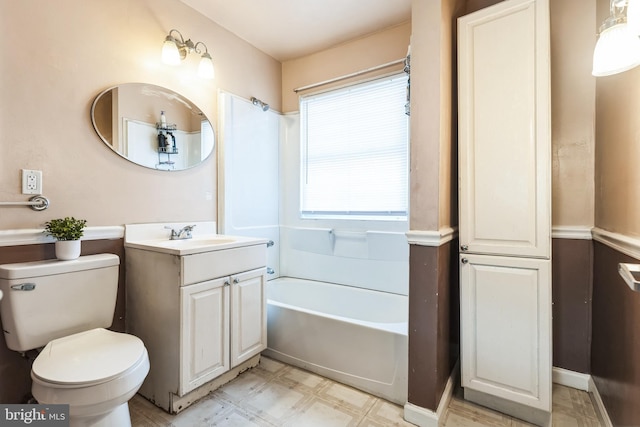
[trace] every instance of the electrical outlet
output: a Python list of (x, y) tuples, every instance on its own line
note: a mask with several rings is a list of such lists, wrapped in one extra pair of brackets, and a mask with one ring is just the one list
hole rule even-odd
[(41, 195), (42, 193), (42, 171), (22, 169), (22, 194)]

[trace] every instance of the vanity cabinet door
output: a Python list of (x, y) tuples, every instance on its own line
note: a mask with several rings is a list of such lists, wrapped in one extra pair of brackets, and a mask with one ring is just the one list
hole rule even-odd
[(179, 395), (183, 395), (229, 370), (229, 278), (225, 277), (180, 288), (181, 298), (181, 323), (180, 346), (181, 350)]
[(234, 367), (257, 354), (266, 348), (267, 344), (266, 321), (266, 269), (262, 268), (231, 276), (231, 295), (232, 314), (231, 325), (231, 366)]

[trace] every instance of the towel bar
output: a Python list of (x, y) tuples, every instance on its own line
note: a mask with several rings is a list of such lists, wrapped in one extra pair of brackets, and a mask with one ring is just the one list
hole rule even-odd
[(28, 206), (32, 209), (36, 211), (41, 211), (47, 209), (49, 206), (49, 201), (45, 196), (37, 195), (30, 198), (29, 201), (23, 202), (0, 202), (0, 206)]

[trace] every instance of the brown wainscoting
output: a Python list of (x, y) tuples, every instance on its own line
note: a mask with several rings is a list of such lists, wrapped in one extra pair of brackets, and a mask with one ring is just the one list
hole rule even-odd
[(640, 263), (639, 261), (599, 242), (594, 242), (593, 314), (591, 364), (591, 373), (610, 418), (614, 426), (640, 426), (640, 351), (640, 293), (632, 291), (618, 274), (618, 263)]
[(472, 13), (479, 10), (493, 5), (504, 0), (466, 0), (465, 4), (464, 13), (467, 14)]
[(459, 342), (459, 310), (457, 260), (457, 244), (455, 240), (438, 247), (410, 245), (409, 314), (409, 360), (408, 401), (415, 405), (435, 411), (439, 403), (458, 354)]
[(563, 239), (553, 239), (552, 254), (552, 289), (553, 311), (553, 366), (573, 371), (587, 374), (591, 372), (591, 322), (593, 270), (593, 240)]
[[(0, 403), (23, 403), (28, 396), (31, 388), (30, 370), (32, 362), (24, 358), (18, 353), (8, 349), (3, 337), (0, 341)], [(105, 239), (103, 240), (90, 240), (82, 241), (82, 255), (88, 255), (102, 253), (112, 253), (118, 255), (121, 261), (119, 273), (118, 295), (113, 323), (111, 329), (118, 331), (125, 331), (125, 264), (123, 239)], [(45, 260), (55, 258), (54, 243), (43, 244), (0, 247), (0, 264)]]

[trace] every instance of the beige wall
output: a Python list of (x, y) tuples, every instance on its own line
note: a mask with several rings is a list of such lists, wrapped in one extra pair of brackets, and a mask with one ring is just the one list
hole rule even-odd
[(552, 216), (554, 226), (594, 226), (594, 169), (595, 131), (594, 127), (596, 79), (591, 74), (592, 57), (596, 39), (595, 1), (573, 0), (550, 0), (551, 33), (552, 132), (552, 171), (553, 175)]
[[(294, 93), (294, 89), (339, 77), (404, 58), (407, 52), (410, 37), (411, 23), (405, 23), (337, 46), (302, 58), (286, 61), (282, 65), (282, 94), (283, 112), (299, 111), (298, 94)], [(403, 64), (399, 65), (361, 76), (356, 79), (361, 79), (396, 70), (402, 70)], [(349, 80), (339, 82), (338, 85), (343, 84)], [(309, 91), (316, 91), (321, 90), (317, 88)]]
[(411, 135), (410, 208), (410, 230), (437, 230), (439, 226), (440, 133), (442, 120), (440, 107), (441, 97), (441, 66), (443, 58), (440, 53), (442, 40), (441, 25), (441, 6), (439, 2), (412, 0), (412, 26), (413, 30), (411, 38), (412, 51), (411, 64), (411, 118), (410, 131)]
[[(215, 157), (188, 171), (172, 172), (155, 171), (137, 166), (119, 157), (100, 141), (90, 124), (89, 109), (94, 97), (105, 88), (124, 82), (146, 82), (170, 88), (196, 103), (216, 126), (217, 90), (221, 88), (245, 98), (257, 97), (281, 110), (281, 68), (279, 63), (178, 1), (172, 0), (20, 0), (0, 0), (0, 23), (6, 36), (0, 40), (0, 92), (2, 99), (0, 106), (0, 201), (24, 201), (29, 197), (21, 195), (20, 168), (43, 170), (44, 194), (52, 201), (49, 210), (36, 212), (26, 208), (0, 208), (0, 229), (37, 228), (50, 218), (70, 215), (86, 218), (91, 226), (141, 222), (209, 220), (216, 218), (216, 182)], [(204, 81), (196, 77), (198, 56), (193, 54), (178, 68), (160, 64), (160, 49), (165, 36), (172, 27), (178, 29), (185, 37), (206, 43), (216, 65), (216, 80)]]
[[(596, 1), (572, 0), (550, 0), (551, 43), (552, 155), (552, 225), (557, 226), (567, 226), (590, 227), (594, 225), (595, 183), (594, 176), (595, 154), (595, 78), (591, 76), (591, 64), (597, 29), (595, 13)], [(501, 0), (467, 0), (466, 11), (469, 13), (499, 2)], [(605, 12), (608, 13), (609, 6), (607, 1), (596, 0), (606, 3)]]
[(412, 5), (412, 25), (413, 31), (411, 39), (412, 48), (411, 139), (411, 200), (410, 229), (415, 230), (429, 230), (434, 231), (447, 226), (457, 224), (456, 191), (456, 145), (455, 101), (456, 94), (454, 90), (455, 74), (455, 17), (460, 14), (464, 3), (462, 0), (443, 0), (439, 2), (426, 2), (419, 0), (413, 0)]
[[(634, 69), (617, 75), (598, 78), (596, 88), (596, 118), (595, 213), (595, 223), (596, 227), (634, 237), (640, 237), (640, 119), (640, 66)], [(608, 14), (608, 0), (597, 0), (597, 24), (601, 23)]]
[[(20, 168), (43, 170), (45, 195), (51, 199), (51, 207), (42, 213), (23, 208), (0, 208), (0, 229), (37, 227), (52, 217), (72, 215), (88, 218), (90, 225), (106, 225), (139, 222), (214, 219), (216, 214), (215, 158), (189, 171), (166, 173), (143, 169), (118, 157), (100, 143), (91, 126), (88, 111), (94, 96), (105, 88), (121, 82), (140, 81), (168, 87), (194, 101), (216, 125), (218, 87), (246, 98), (255, 96), (269, 103), (275, 110), (292, 111), (298, 110), (297, 96), (292, 89), (399, 59), (405, 55), (409, 38), (413, 30), (412, 63), (411, 229), (432, 230), (456, 223), (455, 186), (454, 130), (451, 118), (452, 51), (449, 43), (457, 1), (429, 2), (413, 0), (413, 21), (282, 65), (183, 4), (172, 0), (99, 0), (88, 2), (77, 0), (58, 0), (54, 2), (1, 0), (3, 13), (0, 19), (7, 35), (0, 42), (3, 71), (0, 76), (3, 101), (0, 105), (3, 134), (1, 140), (0, 201), (19, 201), (28, 198), (20, 194)], [(590, 64), (595, 35), (595, 4), (578, 0), (552, 0), (553, 204), (553, 225), (592, 225), (594, 221), (594, 108), (595, 79), (590, 76)], [(170, 28), (177, 28), (189, 38), (207, 43), (217, 68), (214, 82), (200, 80), (194, 76), (198, 58), (194, 54), (178, 69), (160, 64), (159, 53), (162, 40)], [(614, 183), (631, 181), (633, 169), (617, 172), (615, 155), (630, 159), (628, 148), (602, 153), (598, 168), (608, 167), (617, 173), (600, 181), (598, 223), (611, 229), (620, 229), (616, 215), (638, 198), (626, 198)], [(617, 77), (599, 79), (601, 104), (600, 120), (612, 116), (598, 132), (604, 138), (616, 138), (609, 146), (629, 139), (611, 135), (627, 128), (617, 106), (606, 104)], [(636, 70), (619, 76), (630, 81)], [(640, 234), (640, 226), (622, 225)], [(619, 89), (628, 94), (628, 83)], [(56, 18), (64, 14), (64, 25)]]

